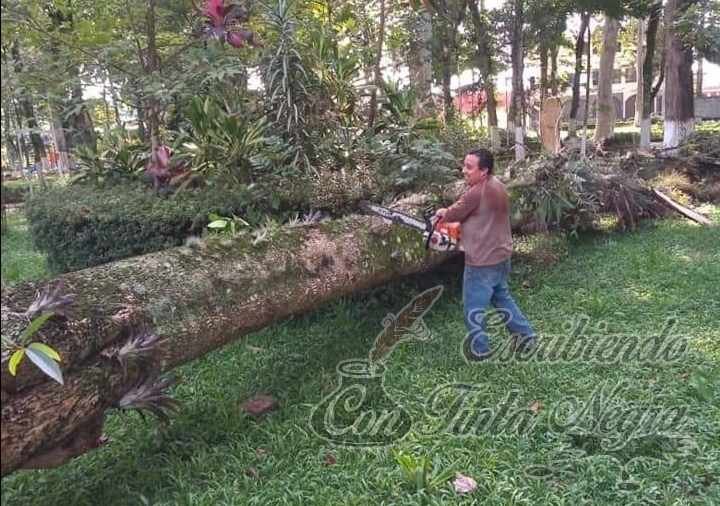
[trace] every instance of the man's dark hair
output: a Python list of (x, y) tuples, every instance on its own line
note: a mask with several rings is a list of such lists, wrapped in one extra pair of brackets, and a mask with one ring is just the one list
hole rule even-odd
[(473, 155), (477, 157), (479, 162), (479, 169), (488, 168), (488, 174), (492, 174), (494, 167), (494, 159), (493, 155), (489, 150), (480, 148), (468, 152), (467, 155)]

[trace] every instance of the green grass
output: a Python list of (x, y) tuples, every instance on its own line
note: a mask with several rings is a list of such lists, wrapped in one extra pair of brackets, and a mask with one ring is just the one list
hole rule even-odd
[(46, 278), (48, 274), (45, 255), (34, 248), (28, 231), (25, 217), (23, 211), (12, 211), (7, 214), (7, 230), (2, 236), (2, 260), (1, 264), (2, 286), (8, 286), (21, 281)]
[[(433, 274), (338, 301), (317, 312), (264, 329), (178, 370), (183, 382), (174, 391), (184, 406), (168, 428), (160, 431), (155, 421), (142, 422), (136, 414), (111, 414), (105, 427), (113, 442), (56, 470), (18, 472), (2, 481), (2, 502), (7, 505), (86, 504), (361, 504), (718, 504), (720, 500), (720, 390), (717, 386), (720, 357), (720, 288), (720, 228), (704, 228), (673, 218), (624, 235), (595, 234), (570, 243), (570, 256), (553, 267), (541, 269), (518, 265), (512, 284), (517, 299), (542, 335), (560, 332), (565, 322), (581, 314), (608, 324), (606, 333), (647, 336), (657, 333), (668, 315), (678, 318), (677, 333), (688, 339), (692, 350), (680, 364), (466, 364), (459, 353), (464, 333), (458, 273)], [(624, 471), (588, 437), (550, 431), (543, 421), (529, 436), (501, 432), (463, 438), (444, 433), (422, 434), (433, 420), (423, 409), (424, 399), (439, 385), (454, 382), (477, 384), (485, 407), (496, 408), (508, 391), (517, 389), (520, 408), (541, 401), (540, 416), (569, 395), (585, 401), (597, 385), (627, 381), (621, 401), (649, 402), (656, 407), (687, 406), (689, 421), (682, 439), (647, 436), (612, 454), (627, 464)], [(336, 448), (312, 435), (307, 422), (311, 408), (336, 387), (336, 364), (343, 359), (366, 356), (384, 315), (405, 305), (414, 294), (439, 282), (445, 283), (446, 292), (425, 319), (434, 336), (431, 341), (401, 344), (390, 357), (385, 382), (388, 392), (412, 414), (413, 430), (405, 439), (386, 449)], [(460, 472), (477, 479), (478, 489), (472, 496), (458, 497), (447, 482), (431, 491), (418, 492), (404, 481), (391, 449), (429, 457), (438, 471)], [(280, 409), (258, 422), (242, 414), (240, 404), (256, 392), (272, 393), (280, 402)], [(544, 480), (529, 479), (523, 471), (530, 466), (552, 462), (571, 450), (577, 452), (571, 472)], [(334, 466), (323, 463), (328, 452), (336, 458)], [(711, 379), (710, 390), (701, 388), (703, 376)], [(720, 209), (714, 208), (715, 220), (720, 219)]]

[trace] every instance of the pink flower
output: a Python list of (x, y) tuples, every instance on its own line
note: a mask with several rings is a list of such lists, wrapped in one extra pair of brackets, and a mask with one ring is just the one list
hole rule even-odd
[(203, 14), (208, 17), (211, 24), (215, 27), (223, 27), (224, 25), (225, 13), (224, 0), (207, 0), (207, 1), (203, 10)]
[(456, 478), (453, 483), (455, 491), (460, 494), (471, 493), (476, 490), (477, 486), (477, 482), (473, 478), (457, 473)]

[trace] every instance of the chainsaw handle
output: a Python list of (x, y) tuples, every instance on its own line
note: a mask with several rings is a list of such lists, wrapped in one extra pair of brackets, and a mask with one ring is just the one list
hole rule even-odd
[(426, 212), (424, 216), (426, 223), (426, 227), (428, 234), (425, 243), (425, 249), (428, 250), (430, 246), (430, 242), (432, 238), (435, 231), (436, 226), (439, 220), (431, 220), (435, 213), (431, 212)]

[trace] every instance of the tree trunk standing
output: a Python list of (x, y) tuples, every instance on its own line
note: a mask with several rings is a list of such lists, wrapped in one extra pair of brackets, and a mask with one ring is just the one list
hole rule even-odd
[(544, 102), (547, 96), (548, 82), (548, 67), (549, 51), (547, 46), (543, 43), (541, 43), (539, 54), (540, 60), (540, 110), (542, 111)]
[(581, 156), (585, 158), (588, 138), (588, 127), (590, 107), (591, 70), (591, 24), (589, 21), (587, 28), (587, 42), (585, 47), (586, 49), (587, 65), (585, 95), (585, 99), (583, 121), (583, 135), (581, 145)]
[(647, 19), (640, 19), (638, 22), (637, 46), (636, 53), (636, 72), (637, 80), (634, 123), (636, 127), (640, 127), (642, 118), (642, 109), (644, 86), (644, 73), (643, 68), (646, 51), (645, 45), (646, 41)]
[(649, 149), (651, 141), (651, 119), (652, 105), (654, 97), (652, 87), (653, 76), (654, 58), (662, 8), (662, 2), (658, 2), (652, 5), (645, 32), (646, 38), (642, 75), (642, 83), (643, 87), (642, 94), (642, 101), (638, 106), (641, 110), (641, 121), (640, 148), (645, 149)]
[(558, 65), (559, 47), (557, 44), (552, 47), (551, 51), (550, 66), (550, 84), (551, 92), (555, 97), (559, 94), (558, 71)]
[(467, 4), (467, 0), (429, 0), (428, 3), (432, 5), (437, 17), (438, 38), (440, 43), (440, 53), (439, 57), (441, 70), (441, 79), (443, 92), (444, 118), (447, 124), (455, 119), (455, 109), (451, 89), (451, 77), (456, 67), (457, 59), (457, 35), (458, 29), (464, 18)]
[(525, 106), (523, 72), (524, 74), (524, 44), (523, 35), (524, 13), (524, 0), (514, 0), (514, 8), (512, 42), (511, 50), (512, 70), (512, 93), (511, 104), (508, 116), (508, 129), (515, 137), (515, 160), (523, 160), (525, 156), (523, 121)]
[[(139, 377), (169, 370), (283, 318), (312, 310), (336, 298), (436, 266), (456, 253), (426, 252), (421, 233), (388, 223), (377, 217), (355, 215), (308, 227), (284, 227), (260, 249), (242, 238), (208, 241), (197, 249), (179, 247), (62, 275), (65, 291), (76, 295), (69, 321), (53, 317), (36, 336), (60, 352), (65, 386), (52, 382), (25, 360), (14, 378), (7, 373), (6, 357), (2, 364), (2, 476), (24, 466), (58, 465), (67, 459), (96, 447), (105, 410), (117, 403)], [(115, 354), (142, 324), (162, 339), (150, 353), (154, 370), (138, 370), (130, 363), (131, 378), (124, 379)], [(26, 310), (43, 284), (30, 282), (2, 292), (3, 334), (14, 339), (28, 323), (13, 313)], [(414, 195), (396, 207), (416, 214), (430, 202), (429, 196)]]
[(703, 81), (704, 63), (704, 58), (700, 55), (698, 55), (697, 62), (697, 72), (696, 93), (695, 91), (697, 97), (703, 97), (703, 88), (704, 86)]
[(488, 118), (488, 127), (492, 148), (496, 150), (500, 148), (501, 138), (498, 130), (497, 103), (495, 98), (494, 73), (490, 38), (491, 29), (484, 17), (481, 17), (480, 12), (485, 13), (485, 7), (484, 0), (480, 0), (479, 5), (477, 0), (471, 0), (468, 5), (475, 33), (477, 49), (476, 52), (476, 62), (480, 70), (486, 102), (485, 105)]
[(616, 115), (612, 89), (614, 64), (617, 47), (617, 38), (620, 25), (619, 21), (606, 15), (600, 60), (596, 109), (596, 126), (593, 141), (599, 144), (613, 136)]
[(385, 0), (380, 0), (380, 22), (378, 30), (378, 34), (375, 51), (374, 74), (374, 84), (375, 86), (371, 95), (368, 122), (368, 128), (372, 130), (377, 113), (377, 95), (383, 85), (382, 68), (382, 56), (385, 32), (385, 21), (386, 15)]
[[(146, 15), (146, 27), (147, 47), (144, 55), (144, 68), (146, 76), (152, 79), (155, 73), (160, 67), (160, 62), (156, 42), (156, 6), (157, 0), (149, 0)], [(153, 96), (145, 96), (145, 117), (150, 141), (151, 149), (150, 164), (158, 164), (157, 157), (161, 143), (160, 138), (160, 105), (158, 99)]]
[(138, 135), (141, 141), (146, 142), (149, 140), (147, 130), (145, 123), (145, 107), (144, 109), (142, 98), (138, 96), (135, 103), (135, 108), (137, 117)]
[[(43, 165), (46, 152), (44, 143), (39, 131), (39, 126), (36, 118), (32, 100), (27, 91), (21, 91), (19, 98), (19, 111), (29, 132), (31, 142), (33, 150), (34, 160), (35, 165), (42, 187), (46, 187), (43, 171)], [(14, 69), (17, 75), (22, 75), (24, 66), (20, 51), (19, 44), (16, 39), (12, 44), (11, 48), (11, 52), (13, 59)]]
[(23, 167), (23, 162), (22, 153), (15, 133), (23, 127), (19, 124), (16, 129), (13, 126), (13, 106), (11, 96), (14, 93), (7, 89), (2, 95), (2, 116), (3, 126), (2, 130), (3, 136), (3, 140), (5, 144), (13, 172), (18, 166)]
[(80, 82), (79, 71), (76, 79), (76, 83), (72, 88), (70, 106), (74, 109), (79, 109), (79, 112), (72, 114), (70, 121), (70, 147), (85, 146), (94, 149), (97, 141), (92, 118), (84, 102), (82, 85)]
[(584, 11), (581, 16), (581, 23), (575, 46), (575, 68), (572, 85), (572, 98), (568, 124), (568, 137), (575, 137), (577, 134), (577, 118), (579, 109), (580, 91), (580, 78), (582, 71), (583, 50), (585, 43), (585, 33), (590, 21), (590, 13)]
[(441, 78), (443, 94), (443, 109), (445, 124), (450, 123), (454, 118), (454, 107), (451, 89), (451, 77), (452, 73), (450, 47), (448, 40), (450, 36), (446, 22), (441, 22), (439, 28), (441, 43), (440, 55), (441, 73)]
[(477, 0), (473, 0), (468, 4), (475, 33), (477, 49), (476, 56), (477, 64), (480, 70), (486, 102), (485, 105), (488, 118), (488, 127), (491, 143), (491, 147), (496, 150), (500, 148), (501, 139), (498, 128), (497, 107), (495, 96), (495, 88), (493, 80), (494, 76), (491, 45), (490, 40), (490, 26), (480, 14), (485, 12), (484, 0), (480, 1), (479, 6)]
[[(29, 167), (31, 163), (30, 155), (26, 140), (24, 133), (24, 123), (19, 104), (17, 99), (13, 99), (12, 102), (13, 109), (17, 126), (16, 134), (17, 140), (18, 151), (20, 155), (20, 160), (23, 167)], [(29, 190), (32, 192), (32, 185)]]
[(107, 91), (106, 84), (107, 83), (103, 82), (102, 89), (102, 98), (104, 110), (104, 120), (103, 124), (104, 130), (105, 135), (107, 135), (110, 129), (110, 106), (109, 102), (107, 98)]
[(694, 130), (694, 94), (692, 68), (693, 58), (693, 52), (691, 47), (685, 45), (676, 25), (677, 19), (693, 4), (695, 0), (668, 0), (666, 4), (665, 16), (666, 36), (665, 44), (666, 60), (665, 64), (664, 123), (664, 149), (677, 148)]
[(59, 116), (62, 112), (62, 106), (54, 100), (48, 107), (50, 119), (53, 131), (53, 136), (55, 144), (55, 150), (57, 154), (57, 159), (56, 161), (58, 170), (62, 175), (69, 166), (69, 161), (66, 137), (61, 118)]
[(409, 44), (409, 67), (410, 81), (416, 93), (416, 99), (414, 115), (418, 117), (430, 116), (435, 114), (435, 106), (432, 95), (432, 14), (426, 7), (420, 5), (419, 10), (409, 17), (411, 38)]

